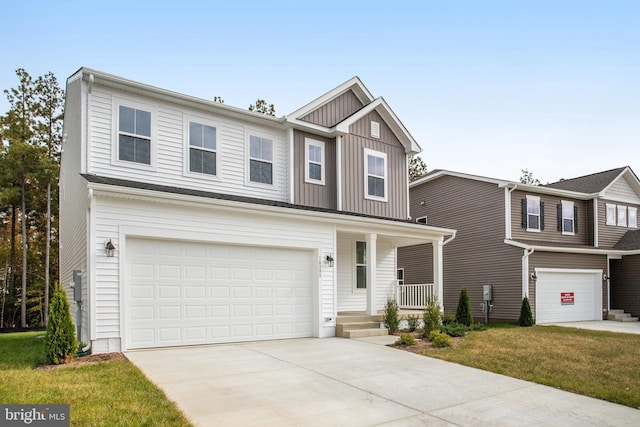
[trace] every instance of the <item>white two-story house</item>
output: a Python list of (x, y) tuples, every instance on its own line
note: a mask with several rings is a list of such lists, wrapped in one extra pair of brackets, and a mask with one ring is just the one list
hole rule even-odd
[(83, 67), (67, 80), (60, 186), (60, 278), (68, 289), (81, 341), (97, 353), (142, 348), (335, 335), (337, 314), (355, 311), (373, 314), (380, 310), (396, 285), (396, 248), (425, 243), (433, 245), (434, 287), (442, 289), (442, 244), (454, 231), (420, 224), (409, 219), (407, 160), (421, 148), (382, 98), (374, 98), (358, 78), (351, 79), (287, 116), (277, 118), (165, 90)]

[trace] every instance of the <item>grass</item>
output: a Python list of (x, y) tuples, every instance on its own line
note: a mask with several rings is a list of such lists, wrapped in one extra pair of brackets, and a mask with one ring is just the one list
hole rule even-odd
[(423, 355), (485, 370), (557, 388), (640, 409), (640, 336), (636, 335), (550, 326), (538, 326), (522, 328), (511, 325), (498, 325), (487, 330), (470, 333), (456, 349), (431, 349), (424, 351)]
[(127, 360), (110, 361), (91, 365), (68, 367), (52, 370), (34, 370), (33, 368), (44, 362), (44, 340), (42, 331), (22, 333), (0, 334), (0, 401), (4, 404), (70, 404), (70, 425), (83, 426), (186, 426), (191, 425), (173, 402), (169, 401), (162, 391), (153, 384), (132, 364)]

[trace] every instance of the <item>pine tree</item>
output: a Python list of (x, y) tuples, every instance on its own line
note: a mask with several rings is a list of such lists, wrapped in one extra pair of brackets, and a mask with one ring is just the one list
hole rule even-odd
[(46, 361), (51, 364), (61, 364), (66, 362), (75, 355), (78, 345), (75, 335), (75, 329), (71, 317), (70, 309), (66, 294), (62, 286), (58, 283), (55, 288), (50, 306), (49, 317), (49, 321), (47, 325), (45, 340)]
[(461, 324), (468, 326), (471, 326), (473, 323), (473, 319), (468, 293), (466, 288), (462, 288), (460, 293), (459, 298), (456, 314), (456, 321)]
[(522, 301), (521, 310), (519, 320), (519, 325), (525, 327), (534, 326), (534, 321), (531, 308), (527, 297), (524, 297)]

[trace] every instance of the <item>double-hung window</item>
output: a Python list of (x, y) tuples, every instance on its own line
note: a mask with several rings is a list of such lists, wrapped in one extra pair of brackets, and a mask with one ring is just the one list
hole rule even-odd
[(305, 138), (305, 182), (324, 185), (325, 181), (325, 143), (321, 141)]
[(273, 185), (273, 140), (267, 138), (250, 135), (249, 140), (250, 147), (249, 148), (249, 180), (252, 182)]
[(387, 201), (387, 158), (386, 153), (366, 149), (364, 150), (365, 188), (365, 198), (382, 201)]
[(617, 205), (617, 225), (619, 226), (626, 227), (627, 225), (627, 207), (625, 206)]
[(544, 203), (540, 201), (540, 197), (536, 196), (527, 196), (523, 201), (523, 226), (529, 231), (539, 231), (544, 230)]
[(215, 127), (199, 123), (193, 121), (189, 121), (189, 171), (204, 174), (213, 175), (217, 175), (217, 131)]
[(118, 160), (151, 165), (151, 112), (120, 105), (118, 111)]
[(356, 263), (355, 261), (356, 268), (356, 281), (355, 285), (356, 289), (366, 289), (367, 285), (367, 269), (366, 262), (367, 264), (366, 253), (366, 242), (360, 241), (356, 241)]
[(616, 225), (616, 205), (614, 204), (608, 204), (607, 202), (606, 207), (606, 225)]
[(564, 234), (575, 234), (577, 231), (577, 217), (576, 207), (573, 202), (569, 201), (562, 201), (559, 207), (559, 219), (560, 231)]
[(631, 228), (637, 228), (637, 208), (635, 207), (628, 207), (628, 227)]

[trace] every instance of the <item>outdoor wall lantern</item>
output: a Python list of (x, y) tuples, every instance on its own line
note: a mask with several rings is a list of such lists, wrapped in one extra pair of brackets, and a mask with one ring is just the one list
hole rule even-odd
[(604, 274), (603, 275), (603, 280), (606, 281), (610, 279), (610, 275), (609, 277), (606, 273)]
[(331, 254), (327, 254), (325, 259), (327, 264), (329, 267), (333, 267), (334, 263), (334, 259)]
[(535, 271), (530, 275), (530, 276), (532, 280), (536, 281), (538, 277)]
[(109, 241), (105, 243), (105, 248), (107, 256), (108, 257), (114, 257), (115, 252), (116, 248), (113, 244), (111, 240), (111, 238)]

